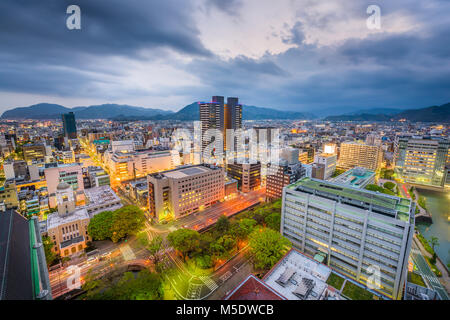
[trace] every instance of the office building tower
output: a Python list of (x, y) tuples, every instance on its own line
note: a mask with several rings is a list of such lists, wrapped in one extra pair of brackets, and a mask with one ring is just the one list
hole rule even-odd
[[(227, 104), (224, 105), (224, 113), (225, 129), (237, 130), (242, 128), (242, 105), (240, 105), (237, 97), (227, 97)], [(227, 143), (226, 138), (226, 132), (225, 130), (224, 143), (224, 150), (228, 150), (230, 143)], [(234, 142), (236, 151), (236, 147), (237, 141), (237, 137), (235, 137)]]
[(281, 233), (290, 240), (297, 249), (311, 256), (321, 254), (325, 256), (325, 263), (349, 277), (367, 286), (373, 277), (374, 270), (379, 270), (380, 278), (375, 290), (392, 299), (401, 299), (408, 270), (408, 261), (415, 224), (414, 218), (415, 204), (411, 200), (342, 185), (335, 183), (309, 178), (303, 178), (292, 185), (285, 187), (283, 191)]
[(75, 116), (73, 112), (70, 112), (66, 114), (62, 114), (62, 120), (65, 138), (66, 137), (69, 139), (76, 139), (77, 137), (77, 130), (76, 125)]
[(261, 166), (260, 162), (254, 163), (245, 163), (240, 164), (236, 163), (231, 163), (227, 164), (227, 176), (238, 181), (238, 189), (245, 193), (258, 189), (261, 185)]
[[(218, 101), (206, 102), (199, 102), (200, 119), (201, 125), (201, 151), (203, 156), (203, 150), (212, 142), (205, 138), (205, 134), (208, 129), (216, 129), (220, 131), (224, 135), (225, 131), (224, 108), (223, 97), (215, 97), (213, 98)], [(221, 143), (223, 144), (223, 139)]]
[(147, 175), (148, 187), (148, 191), (149, 211), (152, 218), (157, 222), (173, 220), (199, 211), (209, 207), (224, 198), (224, 168), (204, 164), (202, 165), (185, 166), (171, 170)]
[(400, 179), (408, 183), (431, 187), (443, 188), (445, 184), (446, 172), (445, 167), (447, 160), (450, 144), (450, 140), (441, 138), (403, 136), (396, 139), (394, 149), (395, 171)]
[(338, 162), (338, 166), (345, 169), (350, 169), (357, 166), (366, 168), (374, 171), (378, 170), (381, 166), (383, 157), (383, 151), (380, 145), (369, 145), (364, 143), (352, 142), (343, 142), (340, 147), (340, 154)]

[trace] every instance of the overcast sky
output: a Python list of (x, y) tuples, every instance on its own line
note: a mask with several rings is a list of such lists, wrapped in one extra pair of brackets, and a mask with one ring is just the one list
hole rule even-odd
[[(348, 0), (319, 1), (307, 0), (88, 0), (0, 0), (0, 111), (42, 102), (57, 103), (70, 107), (106, 103), (117, 103), (165, 109), (176, 111), (194, 101), (207, 100), (213, 95), (238, 96), (243, 104), (299, 111), (315, 112), (321, 109), (352, 107), (359, 109), (377, 107), (392, 107), (399, 108), (428, 106), (450, 102), (450, 0), (394, 0), (382, 1)], [(81, 7), (81, 30), (68, 30), (66, 26), (66, 9), (72, 3)], [(370, 30), (366, 25), (367, 8), (371, 3), (381, 7), (381, 29)]]

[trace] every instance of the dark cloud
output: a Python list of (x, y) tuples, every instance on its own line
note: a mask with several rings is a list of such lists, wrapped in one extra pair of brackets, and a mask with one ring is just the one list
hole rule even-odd
[[(199, 2), (194, 0), (136, 1), (109, 0), (49, 1), (1, 0), (0, 7), (0, 92), (17, 92), (62, 97), (92, 97), (114, 99), (141, 96), (150, 99), (154, 96), (183, 96), (183, 104), (210, 98), (212, 94), (236, 95), (246, 104), (313, 112), (331, 108), (400, 107), (417, 107), (450, 102), (450, 7), (447, 2), (431, 0), (426, 3), (417, 1), (417, 9), (390, 1), (381, 1), (382, 14), (400, 13), (410, 16), (418, 25), (413, 31), (393, 33), (379, 32), (362, 39), (351, 39), (331, 45), (306, 44), (308, 26), (320, 27), (333, 33), (333, 22), (344, 17), (333, 12), (320, 17), (312, 13), (296, 23), (289, 31), (276, 33), (282, 42), (296, 46), (280, 54), (267, 53), (257, 60), (243, 56), (223, 60), (204, 48), (193, 12), (199, 8)], [(195, 76), (200, 80), (174, 87), (166, 84), (150, 89), (121, 87), (120, 80), (128, 68), (116, 57), (144, 63), (165, 65)], [(238, 16), (243, 7), (241, 1), (204, 0), (203, 7), (216, 8), (233, 16)], [(79, 4), (82, 12), (82, 31), (69, 31), (66, 27), (66, 7), (71, 4)], [(366, 2), (343, 14), (349, 17), (356, 12), (364, 19)], [(158, 79), (165, 77), (164, 70), (148, 76)], [(187, 61), (173, 57), (176, 53), (188, 57)]]
[(238, 10), (242, 5), (242, 0), (207, 0), (206, 6), (214, 7), (228, 14), (233, 16), (237, 16), (238, 14)]

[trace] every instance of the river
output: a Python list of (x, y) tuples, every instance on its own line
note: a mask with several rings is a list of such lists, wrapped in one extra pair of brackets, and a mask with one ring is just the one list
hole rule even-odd
[(432, 215), (433, 224), (417, 223), (418, 228), (424, 237), (428, 240), (433, 236), (438, 237), (440, 245), (435, 248), (437, 254), (445, 264), (450, 263), (450, 192), (439, 192), (421, 189), (418, 189), (419, 194), (425, 197), (427, 208)]

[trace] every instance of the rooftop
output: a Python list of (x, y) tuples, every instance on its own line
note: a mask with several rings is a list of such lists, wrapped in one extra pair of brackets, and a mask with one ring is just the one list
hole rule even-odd
[(184, 166), (171, 170), (153, 174), (150, 175), (156, 178), (160, 178), (165, 177), (173, 179), (181, 179), (187, 177), (205, 173), (210, 172), (219, 168), (219, 167), (203, 165), (196, 165), (192, 166)]
[(224, 300), (287, 300), (285, 298), (262, 281), (253, 275), (249, 275), (246, 279), (233, 290)]
[(63, 217), (59, 216), (58, 212), (55, 212), (47, 215), (47, 230), (58, 227), (60, 225), (73, 222), (80, 220), (89, 219), (90, 217), (85, 207), (80, 209), (78, 209), (72, 213)]
[(361, 167), (357, 167), (350, 169), (335, 178), (329, 181), (340, 184), (357, 188), (363, 188), (371, 179), (375, 177), (375, 172)]
[(321, 195), (329, 195), (334, 199), (359, 201), (359, 205), (365, 204), (372, 206), (372, 210), (380, 209), (384, 214), (403, 221), (410, 221), (411, 207), (412, 203), (410, 200), (398, 197), (367, 190), (363, 189), (358, 189), (341, 184), (312, 178), (304, 177), (286, 188), (301, 191), (310, 192), (316, 194), (317, 192)]
[(327, 280), (331, 273), (331, 269), (327, 266), (304, 255), (295, 249), (291, 249), (272, 269), (263, 279), (266, 284), (278, 292), (289, 300), (318, 300), (323, 298), (328, 288)]

